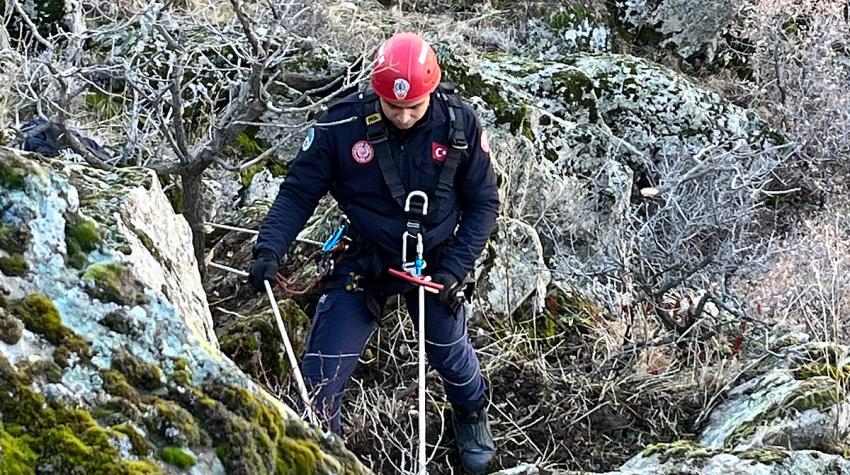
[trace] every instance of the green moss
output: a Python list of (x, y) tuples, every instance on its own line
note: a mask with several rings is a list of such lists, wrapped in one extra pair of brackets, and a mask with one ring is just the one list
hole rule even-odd
[(671, 459), (676, 460), (680, 460), (692, 458), (706, 458), (714, 455), (714, 452), (707, 449), (695, 441), (685, 440), (680, 440), (670, 443), (660, 443), (647, 446), (641, 454), (645, 457), (649, 457), (656, 454), (660, 455), (659, 459), (661, 463), (665, 463)]
[(21, 320), (27, 329), (34, 333), (42, 335), (47, 341), (56, 346), (54, 353), (54, 359), (60, 366), (67, 367), (69, 359), (73, 353), (84, 360), (88, 359), (91, 353), (90, 346), (87, 341), (63, 325), (58, 311), (52, 301), (44, 295), (38, 294), (31, 294), (23, 299), (11, 304), (9, 308), (10, 312)]
[(509, 124), (511, 132), (521, 131), (526, 118), (526, 105), (503, 96), (504, 91), (496, 85), (488, 83), (479, 73), (472, 72), (472, 70), (456, 60), (448, 60), (443, 63), (443, 72), (447, 81), (457, 84), (460, 91), (467, 97), (479, 96), (484, 99), (493, 110), (498, 121)]
[(802, 382), (801, 386), (794, 393), (788, 403), (783, 405), (783, 407), (788, 407), (803, 411), (814, 409), (821, 411), (827, 410), (843, 399), (844, 391), (842, 387), (835, 383), (832, 379), (822, 376), (818, 376)]
[(5, 164), (0, 164), (0, 186), (5, 188), (14, 190), (15, 189), (22, 190), (25, 185), (25, 174), (24, 170)]
[[(65, 348), (70, 352), (79, 356), (86, 362), (91, 356), (91, 351), (90, 344), (83, 338), (78, 335), (71, 332), (72, 333), (67, 334), (60, 347)], [(68, 366), (66, 363), (64, 367)]]
[(23, 276), (29, 269), (28, 265), (22, 256), (18, 254), (13, 254), (9, 256), (0, 256), (0, 272), (8, 276), (17, 276), (15, 277)]
[(155, 432), (167, 440), (172, 444), (176, 444), (182, 446), (194, 446), (199, 444), (201, 439), (200, 430), (192, 414), (178, 404), (169, 400), (157, 398), (154, 403), (155, 413), (145, 420), (150, 432)]
[[(156, 466), (144, 461), (129, 461), (120, 458), (118, 450), (109, 442), (114, 436), (110, 429), (99, 426), (90, 413), (81, 409), (71, 409), (59, 403), (52, 404), (29, 386), (26, 378), (15, 370), (6, 359), (0, 356), (0, 389), (5, 397), (0, 398), (0, 412), (3, 416), (4, 432), (0, 431), (0, 446), (4, 455), (0, 460), (0, 468), (7, 468), (4, 464), (22, 463), (14, 468), (51, 466), (51, 473), (87, 474), (104, 473), (149, 474), (162, 473)], [(12, 458), (7, 457), (7, 447), (11, 447)], [(0, 473), (17, 473), (10, 469), (0, 471)], [(27, 470), (18, 473), (33, 473)]]
[(755, 449), (735, 453), (733, 454), (742, 459), (753, 460), (765, 464), (780, 463), (788, 457), (788, 453), (787, 450), (777, 447), (763, 447), (765, 448)]
[(239, 171), (239, 180), (242, 186), (246, 188), (250, 185), (252, 181), (254, 176), (258, 173), (265, 167), (263, 163), (258, 163), (246, 168)]
[(273, 177), (285, 176), (288, 171), (288, 167), (284, 164), (277, 161), (273, 159), (269, 159), (267, 163), (267, 167)]
[(143, 286), (133, 275), (130, 269), (119, 262), (93, 264), (87, 268), (82, 278), (88, 284), (85, 290), (92, 297), (105, 302), (111, 302), (123, 305), (137, 305), (147, 303), (147, 298), (143, 292)]
[(188, 387), (193, 385), (193, 376), (187, 360), (184, 358), (178, 358), (174, 364), (174, 369), (169, 376), (169, 380), (175, 383), (179, 386)]
[(277, 468), (280, 473), (294, 473), (301, 474), (316, 473), (317, 462), (321, 459), (322, 452), (317, 443), (313, 440), (299, 439), (295, 439), (284, 437), (278, 442), (278, 452), (280, 456), (277, 462)]
[(243, 156), (255, 156), (260, 154), (264, 151), (264, 147), (259, 144), (256, 138), (256, 133), (259, 127), (252, 126), (235, 137), (235, 146), (242, 155)]
[(133, 448), (133, 453), (138, 456), (145, 457), (149, 455), (151, 450), (151, 446), (140, 432), (131, 426), (125, 423), (112, 426), (110, 429), (112, 430), (126, 435), (130, 441)]
[(43, 380), (42, 383), (56, 383), (60, 382), (63, 374), (62, 368), (52, 360), (48, 359), (38, 359), (33, 361), (27, 360), (20, 361), (17, 365), (19, 372), (22, 376), (28, 382), (39, 380)]
[(75, 268), (80, 269), (84, 267), (89, 253), (97, 249), (102, 241), (102, 237), (95, 222), (85, 219), (74, 217), (67, 217), (65, 228), (65, 240), (68, 264)]
[(10, 345), (16, 344), (22, 336), (22, 331), (24, 327), (22, 322), (7, 312), (3, 306), (0, 306), (0, 340)]
[(556, 84), (556, 90), (567, 104), (571, 104), (580, 109), (587, 110), (589, 115), (588, 118), (591, 122), (595, 122), (599, 119), (596, 102), (593, 96), (595, 91), (596, 96), (601, 96), (601, 91), (597, 90), (591, 78), (584, 72), (577, 68), (569, 67), (557, 73), (552, 77)]
[(547, 22), (552, 29), (557, 30), (562, 30), (566, 29), (571, 30), (576, 28), (576, 26), (582, 23), (586, 20), (593, 20), (592, 16), (585, 9), (578, 5), (573, 5), (566, 9), (562, 8), (550, 14), (547, 19)]
[(39, 294), (31, 294), (26, 297), (12, 306), (13, 311), (22, 321), (27, 329), (43, 336), (51, 343), (55, 345), (61, 344), (66, 334), (66, 329), (62, 323), (60, 315), (57, 309), (51, 300), (46, 296)]
[(113, 396), (124, 398), (131, 401), (139, 401), (139, 396), (135, 388), (132, 387), (124, 376), (120, 371), (113, 369), (101, 369), (100, 374), (103, 384), (103, 389)]
[(95, 222), (89, 220), (83, 219), (66, 228), (66, 239), (72, 239), (78, 243), (81, 249), (85, 252), (90, 252), (96, 250), (102, 239), (101, 235)]
[(733, 432), (726, 440), (725, 447), (730, 448), (736, 445), (740, 441), (748, 438), (754, 434), (758, 430), (760, 419), (755, 421), (745, 422), (736, 428)]
[(120, 351), (113, 354), (112, 363), (112, 368), (120, 372), (133, 387), (146, 390), (155, 390), (163, 386), (161, 369), (155, 365), (144, 362), (135, 356), (123, 351)]
[(181, 469), (187, 469), (197, 464), (197, 459), (195, 455), (189, 451), (179, 447), (171, 446), (162, 447), (160, 454), (162, 460)]
[(3, 430), (2, 425), (0, 425), (0, 473), (10, 475), (26, 475), (30, 474), (35, 475), (35, 469), (36, 455), (28, 445), (20, 439), (12, 436)]
[(29, 233), (25, 227), (16, 228), (6, 225), (0, 225), (0, 249), (5, 250), (11, 254), (21, 254), (25, 252), (30, 238)]

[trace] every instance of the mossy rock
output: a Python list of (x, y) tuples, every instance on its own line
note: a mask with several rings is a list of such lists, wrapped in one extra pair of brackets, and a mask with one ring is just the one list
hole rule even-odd
[(54, 360), (40, 358), (31, 361), (29, 360), (21, 361), (17, 364), (19, 372), (25, 380), (31, 383), (39, 380), (41, 384), (48, 383), (56, 383), (60, 382), (63, 374), (63, 370)]
[(120, 371), (113, 369), (101, 369), (100, 374), (103, 384), (103, 389), (113, 396), (123, 398), (133, 402), (139, 402), (139, 395), (137, 390), (131, 385)]
[(738, 458), (752, 460), (764, 464), (774, 464), (783, 462), (788, 456), (788, 451), (780, 447), (763, 447), (765, 448), (753, 449), (734, 453)]
[(12, 315), (4, 308), (0, 307), (0, 340), (10, 345), (14, 345), (19, 341), (22, 336), (24, 325), (20, 320)]
[(13, 315), (20, 319), (28, 330), (42, 336), (49, 342), (57, 347), (54, 353), (54, 359), (61, 366), (67, 366), (67, 358), (74, 354), (83, 359), (88, 359), (92, 353), (89, 344), (81, 337), (63, 325), (60, 315), (56, 307), (48, 297), (40, 294), (31, 294), (20, 300), (9, 304), (8, 311)]
[[(163, 473), (158, 467), (148, 461), (122, 459), (111, 441), (115, 436), (112, 431), (99, 425), (88, 411), (81, 409), (74, 409), (47, 400), (30, 386), (26, 377), (13, 368), (4, 357), (0, 354), (0, 390), (5, 395), (0, 400), (0, 412), (3, 416), (3, 425), (0, 429), (0, 445), (4, 455), (0, 460), (1, 473), (33, 473), (32, 467), (51, 466), (52, 473), (87, 474), (124, 473), (129, 474), (152, 474)], [(23, 468), (20, 472), (13, 471), (10, 466), (16, 469)]]
[(94, 264), (85, 269), (82, 279), (86, 284), (86, 292), (93, 298), (106, 302), (111, 302), (128, 306), (144, 304), (149, 301), (143, 292), (143, 284), (135, 278), (131, 270), (123, 264), (116, 262)]
[(714, 451), (709, 450), (694, 441), (686, 440), (681, 440), (670, 443), (660, 443), (647, 446), (644, 450), (641, 455), (645, 457), (649, 457), (659, 453), (659, 459), (661, 463), (665, 463), (670, 460), (680, 460), (698, 458), (706, 458), (714, 455)]
[(0, 163), (0, 186), (9, 190), (23, 190), (25, 185), (25, 179), (26, 173), (23, 169), (11, 166), (11, 165)]
[(30, 238), (30, 233), (26, 227), (13, 227), (4, 224), (0, 226), (0, 248), (12, 254), (21, 254), (25, 252)]
[(157, 433), (171, 444), (182, 446), (197, 446), (201, 441), (201, 436), (199, 427), (193, 416), (188, 411), (178, 404), (172, 401), (158, 398), (153, 404), (154, 412), (146, 421), (149, 431)]
[(163, 461), (181, 469), (187, 469), (197, 464), (197, 457), (190, 451), (181, 447), (171, 446), (167, 446), (162, 448), (160, 455)]
[(150, 391), (160, 388), (164, 386), (161, 369), (154, 364), (147, 363), (136, 357), (124, 351), (118, 351), (113, 354), (112, 363), (112, 369), (116, 370), (121, 373), (132, 386), (136, 388)]
[(11, 475), (26, 475), (30, 474), (35, 475), (36, 455), (28, 445), (19, 438), (13, 437), (3, 430), (2, 424), (0, 426), (0, 473)]
[(120, 310), (113, 311), (105, 315), (99, 322), (102, 325), (117, 333), (127, 335), (131, 334), (134, 328), (132, 321), (125, 311), (118, 309)]
[(13, 254), (9, 256), (0, 256), (0, 272), (8, 276), (19, 277), (24, 275), (29, 271), (29, 266), (22, 256), (18, 254)]
[(66, 217), (65, 236), (65, 240), (68, 264), (75, 268), (80, 269), (84, 267), (87, 261), (87, 257), (89, 253), (97, 249), (102, 241), (102, 237), (96, 223), (87, 219), (76, 217)]
[(152, 445), (145, 439), (143, 434), (129, 424), (123, 423), (110, 427), (111, 430), (121, 433), (127, 436), (133, 448), (133, 453), (137, 456), (146, 457), (150, 454)]

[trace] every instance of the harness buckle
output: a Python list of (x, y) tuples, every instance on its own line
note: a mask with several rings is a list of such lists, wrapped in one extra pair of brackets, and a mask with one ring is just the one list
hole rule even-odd
[[(424, 253), (422, 218), (427, 215), (428, 205), (428, 197), (426, 193), (420, 190), (416, 190), (408, 194), (405, 203), (404, 210), (407, 216), (406, 228), (402, 238), (402, 269), (414, 275), (422, 275), (422, 271), (427, 265), (423, 257)], [(415, 254), (411, 260), (409, 255), (409, 251), (412, 246), (415, 246)]]

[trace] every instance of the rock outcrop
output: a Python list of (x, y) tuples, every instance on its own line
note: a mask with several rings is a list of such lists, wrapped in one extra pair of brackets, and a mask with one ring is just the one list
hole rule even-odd
[[(847, 442), (850, 429), (847, 394), (850, 362), (846, 345), (819, 342), (805, 343), (806, 336), (789, 335), (772, 343), (773, 352), (752, 363), (752, 371), (761, 373), (730, 390), (725, 401), (712, 411), (697, 441), (685, 440), (650, 445), (623, 465), (619, 470), (605, 475), (669, 475), (698, 474), (783, 475), (829, 473), (850, 473)], [(543, 473), (531, 464), (498, 473), (517, 475)], [(553, 472), (565, 474), (574, 472)]]
[(191, 248), (188, 225), (170, 207), (152, 171), (130, 168), (106, 172), (63, 161), (49, 160), (0, 147), (0, 342), (0, 466), (2, 473), (232, 473), (368, 473), (337, 439), (305, 425), (296, 414), (257, 386), (217, 349), (217, 342)]

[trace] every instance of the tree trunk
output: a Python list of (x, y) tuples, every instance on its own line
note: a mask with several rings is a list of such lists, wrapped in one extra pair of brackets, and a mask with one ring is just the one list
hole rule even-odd
[(193, 171), (195, 170), (181, 174), (183, 205), (184, 209), (183, 214), (190, 226), (193, 236), (193, 246), (199, 269), (203, 277), (205, 273), (204, 257), (205, 251), (204, 216), (204, 208), (202, 180), (203, 171)]

